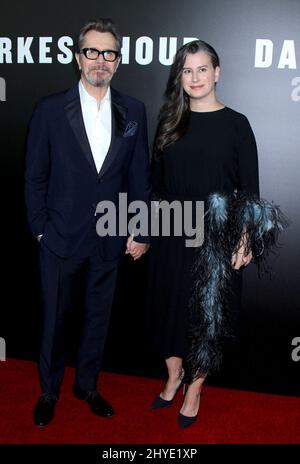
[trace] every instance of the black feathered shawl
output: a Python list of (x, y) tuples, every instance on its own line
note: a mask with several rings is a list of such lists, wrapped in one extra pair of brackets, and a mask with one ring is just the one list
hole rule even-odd
[(200, 377), (219, 369), (222, 358), (222, 341), (227, 331), (226, 316), (228, 301), (231, 291), (232, 274), (236, 272), (231, 265), (232, 254), (240, 248), (240, 241), (246, 232), (246, 239), (245, 254), (252, 250), (253, 262), (258, 265), (259, 270), (267, 270), (266, 259), (270, 251), (278, 246), (278, 234), (287, 227), (288, 222), (276, 205), (248, 194), (239, 192), (232, 195), (212, 194), (208, 200), (208, 210), (205, 215), (204, 243), (197, 251), (194, 265), (192, 270), (194, 280), (189, 307), (188, 353), (185, 363), (186, 381), (190, 382)]

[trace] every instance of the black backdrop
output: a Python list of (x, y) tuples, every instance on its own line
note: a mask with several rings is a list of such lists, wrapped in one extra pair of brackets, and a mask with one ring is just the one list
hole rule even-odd
[[(109, 16), (115, 21), (123, 38), (123, 63), (113, 81), (116, 88), (144, 101), (147, 106), (150, 142), (153, 134), (174, 48), (181, 46), (186, 38), (200, 38), (212, 44), (220, 54), (222, 74), (218, 89), (219, 98), (227, 105), (247, 115), (255, 132), (259, 152), (261, 196), (278, 203), (293, 223), (282, 237), (282, 246), (278, 254), (270, 259), (274, 275), (258, 278), (256, 270), (250, 266), (245, 273), (243, 319), (243, 342), (239, 351), (243, 360), (243, 371), (237, 372), (229, 349), (222, 372), (211, 379), (214, 384), (223, 384), (258, 390), (297, 394), (300, 363), (292, 359), (292, 340), (300, 335), (299, 294), (299, 189), (300, 159), (299, 155), (300, 75), (300, 2), (296, 0), (217, 0), (211, 3), (200, 0), (174, 0), (143, 2), (137, 0), (91, 1), (85, 4), (76, 0), (61, 2), (57, 0), (44, 4), (36, 0), (21, 3), (2, 1), (0, 8), (0, 86), (2, 221), (1, 261), (2, 277), (0, 336), (6, 339), (7, 356), (33, 359), (37, 356), (40, 327), (40, 303), (36, 245), (30, 236), (26, 222), (23, 197), (24, 145), (28, 122), (38, 97), (70, 87), (78, 78), (71, 52), (79, 28), (90, 18)], [(123, 259), (106, 352), (105, 369), (149, 376), (160, 376), (163, 372), (161, 363), (152, 352), (143, 334), (143, 302), (146, 279), (147, 259), (135, 264)], [(76, 346), (78, 304), (70, 318), (66, 340), (68, 346)], [(68, 360), (72, 365), (75, 357), (75, 349), (69, 349)]]

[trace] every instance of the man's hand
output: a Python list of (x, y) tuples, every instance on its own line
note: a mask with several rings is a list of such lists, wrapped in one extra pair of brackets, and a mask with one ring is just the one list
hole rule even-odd
[(134, 241), (133, 236), (130, 236), (127, 241), (127, 243), (126, 254), (130, 254), (133, 258), (135, 260), (139, 259), (143, 254), (147, 252), (149, 245), (144, 243), (139, 243)]

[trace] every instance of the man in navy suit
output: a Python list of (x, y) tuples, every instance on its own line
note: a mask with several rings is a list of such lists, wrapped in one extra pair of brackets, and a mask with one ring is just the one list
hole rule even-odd
[(28, 138), (25, 190), (29, 224), (32, 232), (39, 242), (41, 279), (44, 304), (44, 320), (39, 365), (42, 393), (33, 412), (35, 425), (47, 425), (53, 418), (64, 374), (63, 343), (64, 321), (78, 276), (85, 277), (85, 307), (73, 393), (77, 398), (86, 401), (94, 413), (105, 418), (114, 415), (113, 407), (97, 392), (97, 377), (100, 370), (116, 279), (119, 258), (125, 251), (137, 260), (146, 252), (148, 239), (140, 235), (98, 237), (96, 230), (96, 207), (99, 202), (108, 200), (117, 206), (119, 193), (127, 193), (129, 202), (139, 200), (150, 203), (148, 142), (144, 104), (109, 87), (120, 61), (121, 40), (111, 20), (101, 19), (89, 23), (82, 28), (79, 37), (76, 58), (81, 74), (80, 82), (69, 90), (41, 99), (32, 117)]

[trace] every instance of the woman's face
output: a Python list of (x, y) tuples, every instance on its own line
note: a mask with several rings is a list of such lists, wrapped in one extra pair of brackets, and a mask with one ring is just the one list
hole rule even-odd
[(189, 95), (190, 99), (200, 99), (208, 102), (211, 97), (215, 97), (215, 83), (219, 80), (220, 68), (218, 67), (214, 68), (212, 64), (210, 55), (202, 51), (193, 54), (189, 53), (186, 58), (183, 69), (181, 79), (182, 85), (186, 93)]

